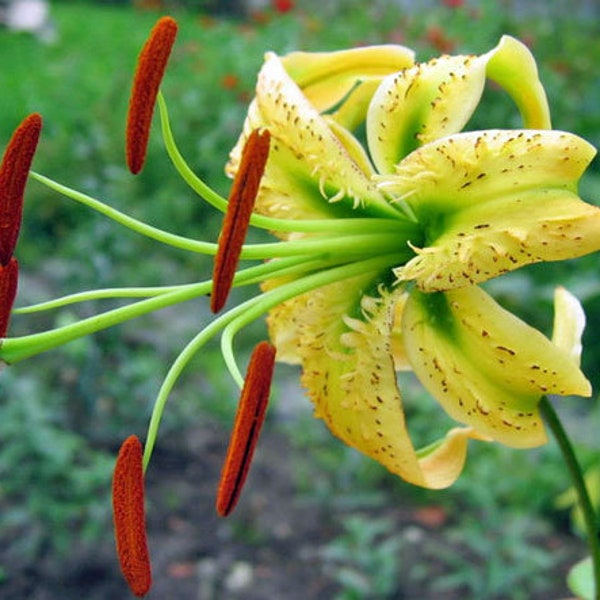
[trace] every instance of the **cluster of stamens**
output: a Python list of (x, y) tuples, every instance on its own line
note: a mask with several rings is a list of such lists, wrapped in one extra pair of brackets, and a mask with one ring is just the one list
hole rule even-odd
[[(124, 576), (135, 596), (146, 595), (152, 581), (145, 521), (144, 476), (152, 454), (163, 411), (173, 386), (192, 357), (208, 341), (221, 332), (221, 349), (226, 366), (242, 392), (217, 492), (216, 511), (223, 517), (234, 511), (247, 476), (265, 414), (275, 363), (275, 346), (265, 341), (258, 344), (252, 353), (245, 377), (241, 375), (233, 351), (233, 341), (239, 330), (282, 303), (327, 284), (405, 262), (413, 252), (397, 240), (415, 235), (415, 225), (398, 214), (398, 218), (361, 218), (298, 220), (277, 219), (257, 214), (253, 209), (269, 157), (271, 134), (267, 128), (257, 128), (248, 135), (227, 201), (216, 193), (193, 173), (179, 153), (171, 132), (166, 105), (159, 89), (177, 33), (177, 24), (170, 16), (158, 20), (139, 56), (130, 98), (126, 134), (126, 160), (131, 173), (138, 174), (144, 166), (154, 107), (158, 103), (166, 151), (180, 176), (200, 197), (225, 214), (217, 243), (185, 238), (154, 227), (125, 214), (96, 199), (65, 186), (30, 169), (42, 124), (39, 115), (29, 115), (14, 133), (0, 170), (0, 324), (1, 360), (11, 364), (95, 332), (160, 309), (210, 294), (210, 306), (216, 317), (190, 340), (168, 370), (155, 402), (144, 445), (133, 435), (122, 444), (114, 473), (113, 500), (117, 553)], [(119, 224), (166, 245), (215, 257), (212, 279), (185, 285), (139, 288), (115, 288), (83, 292), (13, 310), (18, 268), (13, 252), (20, 225), (24, 187), (28, 176), (69, 198), (103, 214)], [(5, 338), (10, 312), (24, 314), (102, 298), (128, 298), (136, 301), (49, 331), (12, 338)], [(284, 284), (269, 287), (258, 295), (221, 313), (232, 287), (255, 284), (280, 277)], [(275, 243), (244, 244), (249, 224), (285, 234)], [(237, 269), (240, 258), (266, 261), (243, 269)], [(302, 234), (288, 238), (288, 231)]]
[[(296, 218), (285, 210), (270, 211), (270, 204), (279, 193), (278, 168), (287, 168), (286, 157), (289, 130), (301, 122), (299, 102), (288, 104), (281, 91), (272, 103), (286, 114), (278, 119), (264, 111), (264, 120), (250, 110), (241, 139), (245, 141), (240, 155), (238, 145), (232, 153), (230, 167), (235, 174), (228, 200), (223, 198), (194, 174), (179, 152), (171, 131), (166, 104), (159, 90), (177, 34), (178, 24), (170, 17), (163, 17), (157, 22), (139, 56), (131, 93), (126, 128), (126, 162), (133, 175), (143, 170), (155, 105), (159, 108), (162, 135), (169, 158), (184, 182), (205, 201), (225, 214), (217, 242), (186, 238), (144, 223), (113, 208), (107, 204), (30, 170), (42, 128), (42, 119), (37, 113), (27, 116), (12, 135), (0, 166), (0, 364), (11, 364), (107, 328), (158, 310), (209, 295), (213, 319), (193, 336), (170, 366), (158, 392), (143, 445), (136, 435), (129, 436), (120, 448), (113, 476), (113, 514), (117, 553), (123, 575), (134, 595), (145, 596), (153, 583), (145, 516), (145, 476), (153, 451), (166, 402), (181, 373), (200, 349), (217, 335), (221, 335), (221, 351), (226, 368), (242, 391), (216, 495), (216, 512), (224, 518), (233, 512), (242, 493), (264, 420), (273, 376), (277, 345), (280, 360), (287, 360), (286, 351), (302, 363), (305, 377), (311, 371), (324, 398), (333, 387), (328, 370), (320, 382), (310, 361), (306, 361), (308, 329), (300, 320), (280, 337), (278, 327), (287, 327), (288, 323), (276, 323), (273, 310), (288, 302), (281, 312), (287, 315), (288, 306), (305, 308), (316, 313), (315, 302), (303, 303), (308, 294), (331, 284), (355, 280), (360, 283), (361, 308), (366, 321), (370, 319), (368, 285), (377, 285), (377, 293), (382, 297), (396, 285), (417, 278), (414, 272), (408, 278), (402, 269), (416, 256), (425, 256), (432, 226), (425, 218), (421, 223), (406, 201), (413, 192), (411, 186), (396, 184), (402, 193), (393, 198), (393, 186), (383, 182), (382, 175), (359, 179), (370, 194), (373, 177), (381, 179), (375, 200), (357, 198), (363, 191), (352, 192), (347, 184), (344, 169), (337, 173), (337, 161), (330, 169), (336, 176), (326, 182), (320, 170), (330, 148), (338, 148), (347, 159), (343, 144), (323, 145), (323, 138), (313, 132), (316, 109), (306, 118), (307, 123), (298, 135), (314, 138), (310, 149), (317, 148), (316, 159), (306, 162), (314, 182), (299, 174), (302, 188), (314, 184), (315, 192), (323, 202), (315, 212), (320, 218)], [(30, 177), (69, 198), (98, 212), (126, 228), (171, 247), (214, 257), (213, 276), (206, 281), (166, 286), (99, 289), (70, 295), (31, 306), (13, 309), (17, 290), (19, 266), (14, 254), (21, 225), (25, 185)], [(131, 300), (107, 311), (39, 333), (11, 338), (6, 337), (11, 314), (50, 310), (74, 303), (115, 298)], [(463, 409), (463, 400), (446, 380), (445, 373), (463, 377), (454, 363), (442, 355), (442, 361), (423, 344), (411, 344), (407, 337), (403, 342), (405, 348), (418, 348), (423, 356), (408, 358), (422, 382), (441, 381), (439, 397), (457, 397), (458, 406)], [(268, 313), (272, 316), (269, 324), (272, 343), (263, 340), (254, 347), (244, 378), (238, 367), (233, 348), (237, 332)], [(343, 319), (348, 331), (339, 337), (342, 350), (355, 349), (363, 327), (373, 330), (377, 338), (366, 354), (381, 368), (380, 354), (393, 358), (389, 343), (378, 339), (383, 335), (373, 318), (370, 323), (360, 322), (341, 310), (331, 318)], [(408, 290), (423, 338), (437, 333), (441, 312), (436, 304), (423, 309), (415, 298), (428, 292), (450, 293), (453, 288), (431, 286), (429, 291)], [(379, 444), (360, 446), (367, 437), (364, 414), (357, 411), (361, 433), (344, 424), (343, 440), (379, 460), (383, 453)], [(224, 311), (232, 287), (263, 284), (260, 293)], [(249, 225), (269, 231), (279, 239), (273, 243), (245, 243)], [(480, 274), (478, 262), (460, 260), (455, 275), (474, 285), (471, 276)], [(430, 176), (417, 159), (404, 158), (402, 163), (411, 180)], [(502, 392), (505, 378), (495, 376), (496, 363), (490, 369), (496, 378), (482, 378), (481, 388), (486, 392), (497, 384)], [(395, 461), (396, 455), (406, 456), (405, 448), (413, 449), (409, 443), (393, 454), (394, 464), (390, 469), (404, 477), (403, 465)], [(460, 185), (460, 194), (474, 182), (489, 177), (487, 168)], [(331, 358), (341, 356), (319, 339), (319, 351)], [(346, 388), (337, 388), (343, 397), (336, 406), (346, 419)], [(397, 407), (396, 373), (391, 371), (388, 384)], [(420, 486), (426, 479), (416, 467), (407, 470)], [(474, 412), (487, 417), (492, 411), (477, 400)], [(378, 437), (384, 437), (382, 422), (374, 418), (372, 426)], [(362, 382), (356, 395), (370, 413), (379, 407), (362, 401)], [(517, 354), (509, 345), (495, 345), (494, 352)], [(475, 231), (492, 229), (486, 219), (473, 225)], [(274, 75), (275, 84), (264, 75), (263, 87), (269, 90), (279, 81)], [(328, 310), (317, 336), (332, 322)], [(238, 267), (241, 259), (261, 261), (249, 267)], [(472, 358), (465, 353), (455, 354), (469, 366)], [(448, 264), (441, 261), (435, 272), (448, 271)], [(349, 382), (359, 368), (344, 374), (344, 381)], [(380, 380), (379, 374), (372, 370), (371, 387)], [(431, 294), (432, 302), (447, 298), (442, 294)], [(257, 105), (263, 100), (260, 82), (257, 91)], [(320, 398), (315, 399), (312, 389), (307, 385), (311, 397), (319, 409)], [(455, 144), (466, 137), (451, 137), (447, 144)], [(498, 262), (496, 247), (488, 264)], [(395, 432), (386, 433), (386, 444), (394, 439)], [(458, 233), (460, 250), (466, 234)], [(406, 329), (416, 339), (415, 327)], [(489, 338), (490, 329), (486, 326), (483, 337)], [(534, 413), (520, 413), (517, 417), (530, 417)], [(425, 319), (430, 317), (436, 320), (435, 327)], [(383, 396), (377, 395), (378, 403), (384, 405)], [(487, 307), (477, 318), (492, 311)], [(486, 136), (483, 131), (474, 147)], [(485, 271), (487, 279), (495, 275), (490, 271)], [(338, 435), (341, 428), (336, 426), (331, 429)], [(380, 325), (387, 333), (390, 324)], [(448, 276), (449, 283), (455, 284), (453, 276)], [(267, 216), (263, 213), (281, 215), (285, 217)], [(513, 264), (519, 261), (507, 254)], [(335, 414), (328, 408), (321, 413)], [(505, 426), (513, 426), (511, 422), (503, 420)], [(444, 330), (444, 343), (449, 334)], [(296, 175), (294, 165), (289, 172)], [(544, 352), (553, 355), (544, 345)], [(454, 170), (455, 163), (448, 153)]]
[[(113, 512), (117, 554), (123, 574), (133, 594), (139, 597), (146, 595), (153, 583), (145, 520), (145, 497), (144, 474), (148, 464), (154, 440), (154, 436), (145, 451), (137, 436), (132, 435), (122, 443), (116, 462), (113, 479)], [(16, 129), (7, 147), (0, 169), (0, 338), (5, 338), (17, 290), (18, 264), (13, 254), (20, 229), (25, 186), (29, 175), (53, 187), (63, 187), (30, 170), (41, 130), (42, 120), (38, 114), (30, 114)], [(255, 130), (250, 136), (225, 209), (225, 216), (218, 244), (198, 243), (209, 247), (209, 252), (215, 255), (213, 278), (196, 286), (191, 296), (211, 293), (211, 310), (216, 313), (224, 307), (233, 282), (261, 179), (269, 153), (270, 136), (268, 131)], [(220, 516), (228, 516), (235, 507), (245, 482), (266, 411), (275, 360), (275, 348), (269, 342), (260, 342), (251, 356), (217, 493), (216, 510)], [(157, 22), (139, 56), (130, 99), (126, 133), (126, 161), (131, 172), (137, 175), (143, 168), (154, 109), (160, 86), (177, 33), (177, 24), (171, 17), (163, 17)], [(135, 221), (81, 195), (95, 208), (129, 225)], [(31, 343), (26, 342), (23, 348), (24, 354), (14, 353), (7, 362), (18, 361), (31, 351)], [(136, 222), (143, 233), (156, 237), (152, 228)], [(162, 406), (156, 413), (150, 431), (155, 435), (154, 423), (160, 420)], [(163, 237), (178, 238), (165, 233)]]
[[(269, 397), (275, 359), (275, 348), (266, 341), (256, 346), (250, 360), (217, 493), (216, 508), (219, 515), (226, 516), (232, 512), (239, 498), (247, 475), (263, 421)], [(150, 560), (147, 547), (144, 509), (143, 463), (141, 445), (134, 435), (123, 443), (116, 465), (113, 488), (113, 501), (117, 551), (123, 573), (134, 594), (141, 596), (146, 594), (151, 584)], [(252, 132), (244, 150), (241, 165), (232, 186), (215, 256), (212, 282), (211, 309), (215, 314), (224, 307), (231, 288), (269, 151), (270, 137), (268, 131), (257, 131)], [(133, 174), (140, 172), (143, 167), (153, 112), (160, 85), (177, 32), (177, 24), (172, 18), (164, 17), (158, 21), (140, 55), (132, 89), (127, 123), (126, 152), (128, 166)]]

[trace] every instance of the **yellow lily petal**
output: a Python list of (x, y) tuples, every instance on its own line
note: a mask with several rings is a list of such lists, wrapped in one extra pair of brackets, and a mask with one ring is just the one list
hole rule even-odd
[(402, 317), (405, 305), (409, 295), (407, 291), (398, 297), (395, 308), (391, 341), (391, 346), (394, 363), (394, 367), (396, 371), (408, 371), (412, 369), (407, 357), (405, 348), (404, 339), (402, 332)]
[(375, 92), (378, 88), (381, 82), (380, 80), (368, 80), (356, 86), (346, 98), (331, 115), (332, 119), (339, 124), (350, 131), (354, 131), (364, 123), (371, 100)]
[(472, 429), (453, 429), (447, 436), (418, 455), (413, 446), (406, 427), (401, 398), (397, 385), (391, 348), (391, 338), (396, 302), (405, 295), (401, 289), (381, 293), (380, 297), (363, 296), (363, 291), (369, 288), (376, 275), (368, 275), (333, 284), (287, 302), (271, 311), (269, 318), (270, 337), (277, 349), (277, 358), (302, 363), (302, 382), (315, 406), (315, 416), (323, 419), (334, 434), (350, 446), (371, 457), (407, 481), (424, 487), (439, 488), (451, 485), (462, 471), (468, 439), (482, 437)]
[(508, 92), (522, 113), (525, 128), (550, 128), (549, 110), (544, 90), (539, 80), (536, 64), (529, 50), (520, 41), (505, 35), (495, 49), (481, 56), (443, 56), (389, 76), (383, 81), (373, 96), (367, 115), (367, 132), (369, 145), (375, 165), (380, 173), (392, 173), (396, 165), (411, 152), (420, 146), (461, 131), (472, 115), (480, 100), (487, 76), (491, 78)]
[(346, 128), (340, 125), (338, 121), (331, 117), (325, 117), (332, 131), (336, 136), (338, 140), (344, 147), (350, 157), (360, 169), (370, 180), (376, 173), (368, 155), (363, 146), (351, 132)]
[(501, 39), (497, 47), (483, 57), (488, 59), (486, 75), (498, 84), (510, 94), (520, 111), (525, 128), (538, 129), (551, 129), (550, 113), (546, 95), (543, 87), (539, 79), (537, 67), (534, 57), (524, 44), (513, 37), (505, 35)]
[(382, 178), (380, 186), (393, 195), (407, 202), (427, 231), (427, 247), (416, 250), (417, 256), (397, 271), (398, 278), (406, 280), (414, 279), (423, 291), (441, 291), (486, 280), (531, 263), (578, 257), (600, 249), (600, 209), (580, 200), (576, 192), (577, 182), (596, 151), (591, 145), (574, 135), (557, 131), (509, 130), (489, 130), (455, 135), (421, 147), (401, 162), (396, 174)]
[(433, 489), (442, 489), (451, 486), (462, 472), (466, 458), (469, 438), (481, 441), (491, 441), (491, 438), (482, 435), (471, 427), (455, 427), (448, 432), (445, 437), (426, 448), (418, 451), (419, 465), (425, 477), (426, 487)]
[[(251, 106), (243, 134), (231, 154), (228, 169), (229, 174), (236, 172), (245, 138), (253, 127), (267, 127), (271, 134), (271, 152), (256, 206), (259, 212), (287, 218), (311, 218), (311, 214), (322, 212), (334, 216), (343, 216), (354, 208), (362, 207), (364, 215), (397, 216), (396, 208), (391, 207), (377, 187), (348, 153), (345, 146), (334, 133), (327, 121), (307, 99), (297, 85), (286, 72), (280, 59), (274, 53), (269, 53), (259, 74), (256, 99)], [(300, 200), (296, 198), (295, 191), (301, 191)], [(327, 203), (342, 205), (337, 207), (327, 207)], [(305, 208), (306, 214), (300, 217)], [(284, 180), (280, 177), (286, 173)]]
[(289, 75), (297, 84), (307, 98), (319, 112), (325, 111), (341, 101), (351, 90), (358, 83), (373, 79), (377, 80), (412, 65), (414, 61), (414, 51), (399, 45), (379, 45), (332, 52), (311, 53), (307, 52), (295, 52), (288, 54), (282, 58), (283, 65)]
[(499, 306), (489, 295), (475, 285), (442, 293), (424, 294), (414, 289), (404, 309), (403, 330), (407, 354), (415, 372), (422, 383), (436, 398), (452, 418), (472, 427), (481, 434), (509, 446), (526, 448), (545, 444), (546, 437), (538, 409), (538, 404), (542, 394), (575, 394), (585, 396), (591, 394), (591, 386), (568, 352), (554, 344), (539, 332)]
[(373, 160), (380, 173), (392, 173), (400, 160), (419, 146), (438, 138), (456, 133), (462, 129), (472, 114), (480, 99), (485, 81), (486, 60), (472, 56), (443, 56), (387, 77), (375, 92), (367, 114), (367, 137)]
[(555, 345), (565, 350), (578, 365), (580, 364), (582, 349), (582, 344), (581, 340), (585, 326), (586, 320), (585, 314), (580, 302), (576, 297), (563, 287), (558, 287), (555, 291), (554, 298), (555, 314), (552, 340)]

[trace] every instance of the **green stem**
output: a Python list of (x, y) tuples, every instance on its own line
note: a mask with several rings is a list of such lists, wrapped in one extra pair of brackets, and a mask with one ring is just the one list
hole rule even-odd
[(547, 397), (543, 396), (540, 405), (541, 414), (552, 432), (562, 454), (578, 497), (579, 503), (584, 519), (588, 544), (592, 560), (595, 586), (595, 600), (600, 600), (600, 533), (597, 518), (585, 482), (582, 471), (569, 438), (558, 415)]
[(0, 360), (8, 364), (12, 364), (63, 345), (76, 339), (158, 310), (210, 293), (213, 283), (209, 280), (190, 286), (185, 286), (175, 291), (152, 297), (121, 307), (51, 330), (14, 338), (8, 338), (1, 341), (0, 348)]

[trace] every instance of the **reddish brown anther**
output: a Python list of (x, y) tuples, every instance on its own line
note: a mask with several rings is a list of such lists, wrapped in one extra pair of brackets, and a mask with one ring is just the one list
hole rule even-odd
[(24, 192), (29, 172), (38, 142), (42, 126), (42, 118), (38, 113), (32, 113), (24, 119), (14, 132), (5, 151), (0, 168), (0, 265), (4, 266), (8, 264), (13, 254), (17, 241), (21, 225)]
[(270, 144), (270, 134), (268, 130), (254, 130), (249, 136), (243, 150), (239, 167), (234, 179), (229, 198), (228, 206), (224, 219), (222, 230), (219, 237), (213, 272), (213, 290), (211, 296), (211, 310), (216, 313), (223, 308), (229, 294), (247, 231), (257, 195), (268, 157)]
[(145, 515), (145, 500), (142, 445), (137, 437), (132, 435), (123, 442), (116, 461), (113, 480), (113, 514), (117, 552), (122, 572), (134, 596), (142, 597), (148, 593), (152, 582), (151, 567), (147, 542)]
[(6, 265), (0, 265), (0, 338), (5, 337), (9, 325), (10, 315), (17, 291), (18, 273), (18, 262), (13, 256)]
[(269, 397), (276, 352), (275, 347), (267, 342), (261, 342), (255, 348), (251, 357), (236, 416), (234, 426), (221, 476), (216, 503), (217, 513), (221, 516), (227, 516), (233, 511), (239, 498), (247, 476), (256, 445), (264, 419)]
[(153, 28), (139, 56), (130, 98), (126, 134), (126, 156), (128, 167), (133, 174), (139, 173), (144, 165), (151, 123), (156, 99), (159, 89), (177, 33), (178, 25), (172, 17), (161, 17)]

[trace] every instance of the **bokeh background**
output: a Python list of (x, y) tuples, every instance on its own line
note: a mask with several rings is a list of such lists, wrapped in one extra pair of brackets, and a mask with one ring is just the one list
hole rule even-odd
[[(226, 521), (214, 516), (214, 494), (238, 394), (222, 364), (217, 343), (208, 346), (186, 371), (170, 400), (148, 476), (148, 518), (155, 584), (149, 599), (441, 599), (529, 600), (568, 597), (564, 574), (586, 551), (568, 495), (569, 481), (554, 444), (529, 452), (472, 444), (465, 474), (451, 490), (430, 493), (407, 485), (336, 441), (312, 415), (293, 368), (278, 366), (273, 403), (239, 510)], [(88, 2), (53, 0), (36, 25), (16, 27), (7, 17), (8, 1), (0, 4), (0, 146), (28, 112), (42, 112), (45, 126), (34, 169), (150, 222), (190, 237), (216, 240), (221, 218), (184, 186), (168, 162), (156, 122), (145, 171), (134, 179), (125, 168), (123, 135), (130, 83), (138, 52), (155, 20), (165, 13), (177, 17), (181, 29), (163, 86), (179, 147), (196, 172), (222, 193), (229, 188), (222, 168), (239, 132), (265, 51), (331, 50), (366, 44), (399, 43), (415, 48), (421, 61), (442, 53), (481, 53), (490, 50), (505, 32), (517, 36), (533, 50), (549, 96), (555, 128), (569, 130), (600, 146), (600, 6), (597, 0), (446, 0), (442, 1), (322, 0), (221, 0)], [(126, 324), (4, 370), (0, 382), (0, 598), (46, 600), (128, 598), (114, 555), (110, 509), (110, 484), (116, 449), (131, 432), (143, 437), (156, 392), (172, 359), (209, 317), (205, 300)], [(17, 253), (22, 269), (18, 305), (94, 287), (177, 283), (199, 280), (211, 272), (211, 260), (154, 244), (31, 181), (28, 188), (23, 229)], [(490, 287), (503, 304), (549, 334), (552, 326), (552, 293), (556, 284), (564, 285), (582, 299), (588, 316), (583, 363), (595, 386), (593, 399), (561, 399), (556, 405), (573, 435), (597, 502), (599, 498), (600, 275), (597, 258), (534, 266), (494, 281)], [(440, 408), (409, 378), (403, 381), (410, 427), (416, 439), (431, 439), (445, 424)], [(10, 334), (19, 335), (62, 324), (110, 305), (96, 302), (37, 315), (14, 317)], [(469, 127), (518, 127), (519, 118), (507, 98), (491, 86)], [(600, 171), (597, 159), (580, 185), (586, 200), (600, 204)], [(266, 332), (260, 322), (239, 338), (242, 358)]]

